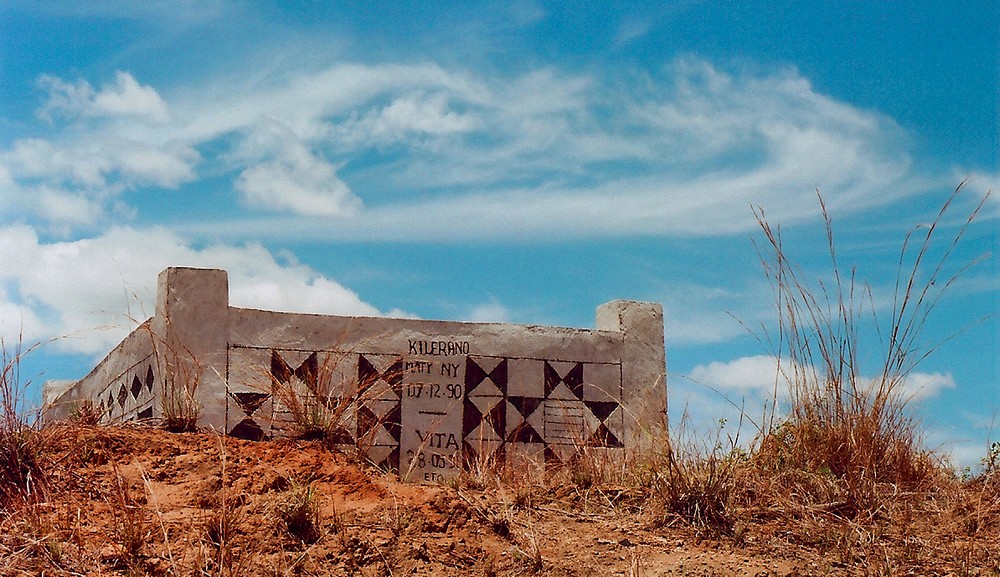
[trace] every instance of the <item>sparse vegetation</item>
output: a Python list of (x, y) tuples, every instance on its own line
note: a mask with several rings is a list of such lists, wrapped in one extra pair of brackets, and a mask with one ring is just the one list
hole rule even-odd
[(106, 498), (111, 512), (115, 520), (114, 529), (120, 549), (119, 557), (131, 574), (138, 574), (142, 572), (143, 549), (151, 539), (152, 525), (145, 504), (145, 495), (137, 493), (130, 483), (115, 462), (110, 490)]
[[(762, 261), (774, 292), (778, 323), (777, 334), (769, 342), (790, 395), (788, 418), (776, 426), (771, 422), (762, 432), (754, 459), (756, 465), (772, 472), (794, 471), (827, 474), (838, 481), (838, 513), (852, 518), (876, 515), (898, 497), (899, 492), (912, 493), (933, 482), (939, 470), (932, 456), (922, 448), (919, 432), (907, 408), (906, 378), (935, 347), (921, 348), (921, 331), (943, 292), (954, 283), (965, 267), (949, 272), (948, 259), (986, 199), (973, 210), (936, 262), (928, 262), (937, 229), (962, 190), (959, 184), (930, 225), (915, 228), (903, 239), (888, 324), (880, 324), (871, 288), (857, 277), (855, 269), (843, 270), (837, 256), (832, 222), (823, 200), (819, 198), (831, 260), (830, 279), (810, 283), (786, 252), (780, 230), (770, 224), (761, 209), (755, 211), (766, 241)], [(863, 356), (879, 350), (883, 351), (874, 377), (867, 376)], [(869, 312), (873, 326), (863, 326)]]
[(20, 365), (21, 357), (29, 351), (23, 350), (20, 341), (12, 351), (8, 351), (6, 344), (0, 341), (0, 416), (0, 509), (18, 501), (37, 501), (43, 499), (48, 486), (49, 448), (52, 442), (51, 436), (41, 428), (41, 424), (24, 405), (24, 395), (27, 383), (21, 380)]
[[(18, 364), (22, 351), (4, 352), (0, 415), (0, 575), (434, 575), (621, 574), (742, 575), (1000, 575), (1000, 444), (985, 449), (981, 470), (961, 478), (923, 448), (902, 391), (906, 376), (929, 351), (917, 348), (919, 333), (941, 292), (955, 280), (942, 262), (927, 262), (930, 242), (953, 196), (935, 222), (905, 238), (895, 301), (886, 326), (862, 327), (874, 315), (870, 288), (838, 265), (829, 216), (826, 229), (833, 265), (831, 279), (814, 287), (786, 253), (780, 233), (759, 214), (780, 323), (770, 342), (790, 388), (786, 412), (773, 415), (748, 447), (738, 442), (721, 421), (714, 438), (690, 438), (681, 423), (672, 436), (651, 439), (644, 451), (617, 457), (581, 442), (575, 458), (562, 466), (542, 468), (496, 458), (486, 449), (446, 486), (407, 485), (337, 450), (348, 408), (339, 399), (365, 393), (337, 380), (333, 362), (282, 380), (298, 438), (259, 443), (221, 438), (209, 433), (175, 436), (143, 426), (95, 427), (92, 413), (83, 404), (75, 421), (45, 428), (25, 410)], [(188, 430), (198, 413), (193, 394), (198, 379), (190, 372), (173, 376), (186, 392), (169, 411), (175, 430)], [(873, 379), (862, 365), (860, 351), (884, 351)]]
[(331, 353), (324, 356), (322, 362), (315, 356), (309, 358), (296, 370), (284, 365), (282, 360), (272, 360), (277, 364), (267, 375), (274, 398), (278, 400), (281, 412), (286, 412), (290, 417), (291, 434), (298, 438), (308, 440), (319, 440), (332, 447), (354, 444), (354, 439), (348, 431), (351, 408), (365, 399), (364, 386), (356, 386), (337, 371), (341, 356)]
[(276, 505), (276, 512), (288, 534), (302, 542), (308, 544), (314, 543), (322, 536), (322, 526), (320, 508), (319, 495), (313, 483), (293, 481), (290, 488), (280, 496)]
[(182, 352), (168, 350), (160, 358), (164, 359), (164, 365), (161, 369), (161, 388), (160, 392), (161, 426), (170, 432), (188, 432), (196, 430), (198, 418), (201, 414), (202, 408), (196, 397), (196, 393), (203, 371), (195, 356), (188, 351)]

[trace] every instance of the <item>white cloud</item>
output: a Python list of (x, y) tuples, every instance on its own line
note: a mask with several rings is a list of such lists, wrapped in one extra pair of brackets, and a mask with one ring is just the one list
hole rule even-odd
[(781, 393), (787, 391), (787, 380), (780, 375), (777, 358), (767, 355), (756, 355), (741, 358), (726, 362), (714, 361), (706, 365), (698, 365), (691, 370), (690, 378), (693, 382), (721, 389), (736, 391), (754, 391), (768, 393), (775, 391)]
[(315, 156), (291, 131), (275, 122), (263, 122), (251, 135), (244, 147), (245, 152), (265, 159), (242, 171), (234, 184), (242, 194), (246, 203), (253, 206), (289, 211), (305, 215), (326, 216), (347, 216), (355, 214), (361, 206), (360, 199), (353, 195), (347, 185), (337, 177), (335, 168), (329, 163)]
[(10, 338), (23, 322), (25, 343), (57, 338), (55, 346), (71, 351), (102, 355), (136, 324), (152, 313), (155, 296), (156, 277), (166, 266), (187, 266), (224, 268), (230, 272), (232, 305), (301, 312), (377, 316), (381, 314), (376, 308), (364, 302), (352, 291), (300, 264), (280, 264), (271, 253), (259, 245), (234, 246), (214, 245), (199, 249), (193, 248), (176, 235), (162, 228), (144, 229), (114, 228), (97, 237), (61, 242), (43, 242), (29, 226), (18, 225), (0, 228), (0, 260), (6, 264), (0, 271), (0, 311), (4, 320), (2, 336)]
[[(789, 396), (789, 383), (796, 380), (799, 375), (823, 375), (819, 370), (806, 367), (796, 372), (790, 360), (779, 360), (771, 355), (753, 355), (726, 361), (716, 361), (695, 366), (687, 378), (695, 384), (707, 386), (724, 394), (756, 394), (765, 398), (774, 398), (775, 393), (779, 400), (787, 400)], [(938, 395), (942, 390), (957, 387), (953, 377), (950, 373), (929, 373), (911, 372), (894, 387), (902, 401), (918, 401)], [(879, 384), (875, 378), (861, 376), (857, 386), (870, 388)]]
[(84, 138), (55, 142), (36, 138), (18, 139), (8, 150), (0, 150), (0, 185), (21, 199), (17, 205), (48, 222), (68, 224), (92, 224), (105, 213), (123, 191), (151, 185), (168, 188), (175, 188), (195, 178), (194, 166), (201, 158), (193, 148), (177, 143), (156, 147), (145, 143), (126, 140), (111, 134), (90, 134)]
[[(243, 97), (192, 113), (203, 136), (251, 125), (264, 115), (293, 131), (314, 157), (316, 148), (330, 149), (348, 162), (360, 155), (377, 159), (372, 167), (357, 166), (355, 194), (365, 197), (365, 187), (408, 192), (366, 209), (349, 226), (309, 228), (321, 238), (387, 240), (607, 236), (630, 234), (697, 236), (746, 232), (757, 227), (748, 206), (763, 205), (772, 217), (787, 224), (816, 218), (814, 189), (821, 188), (831, 210), (858, 211), (922, 190), (927, 183), (911, 172), (904, 132), (888, 118), (852, 107), (818, 93), (793, 69), (766, 75), (724, 72), (701, 60), (684, 59), (667, 68), (663, 77), (642, 78), (626, 86), (607, 85), (588, 75), (568, 75), (552, 69), (534, 70), (515, 78), (482, 78), (429, 65), (333, 66), (324, 71), (287, 80), (287, 88), (254, 86), (261, 97), (251, 101)], [(266, 219), (250, 229), (266, 236), (297, 228)], [(263, 180), (287, 180), (288, 168), (269, 166), (258, 175)], [(378, 160), (385, 149), (391, 151), (389, 165)], [(290, 186), (282, 198), (296, 196), (298, 189)], [(232, 230), (247, 231), (247, 223), (239, 222)]]
[(467, 320), (474, 322), (510, 322), (510, 312), (503, 304), (493, 298), (489, 302), (479, 304), (473, 307), (467, 316)]
[(36, 213), (51, 223), (74, 225), (85, 225), (94, 223), (101, 213), (101, 206), (92, 200), (80, 195), (76, 195), (44, 186), (22, 191), (30, 197)]
[(957, 385), (951, 373), (939, 373), (941, 372), (930, 373), (912, 372), (905, 377), (900, 388), (900, 393), (903, 398), (917, 401), (936, 396), (942, 391), (946, 389), (954, 389)]
[(419, 139), (422, 135), (438, 136), (468, 132), (479, 126), (480, 121), (474, 113), (459, 113), (449, 107), (446, 97), (441, 94), (429, 95), (411, 94), (399, 97), (383, 108), (370, 110), (363, 115), (353, 115), (344, 122), (331, 127), (331, 136), (345, 143), (352, 143), (363, 146), (369, 146), (374, 143), (396, 143), (415, 136)]
[[(911, 171), (905, 132), (890, 119), (819, 94), (797, 70), (726, 72), (701, 59), (678, 59), (657, 75), (626, 78), (627, 82), (543, 67), (515, 76), (487, 76), (428, 63), (364, 65), (340, 62), (318, 70), (270, 69), (242, 78), (216, 78), (203, 85), (175, 87), (166, 100), (124, 71), (98, 91), (82, 80), (74, 84), (44, 76), (51, 97), (39, 114), (109, 120), (79, 127), (63, 140), (22, 139), (0, 154), (0, 160), (19, 186), (34, 179), (73, 194), (89, 194), (73, 187), (102, 188), (106, 200), (122, 190), (148, 185), (171, 187), (197, 179), (193, 166), (202, 160), (211, 174), (236, 173), (233, 186), (245, 204), (300, 216), (359, 216), (337, 227), (303, 226), (303, 220), (247, 222), (242, 214), (228, 226), (212, 222), (212, 231), (268, 236), (302, 232), (325, 239), (452, 240), (480, 238), (585, 237), (636, 234), (698, 236), (747, 232), (756, 226), (748, 206), (763, 205), (773, 218), (787, 224), (817, 218), (812, 190), (821, 189), (831, 210), (860, 211), (924, 189), (926, 178)], [(360, 208), (371, 191), (379, 191), (379, 202)], [(212, 155), (202, 159), (195, 150), (211, 142)], [(339, 175), (349, 164), (354, 178), (350, 185)], [(112, 122), (125, 114), (135, 122)]]
[(130, 73), (120, 71), (116, 71), (114, 83), (103, 85), (98, 92), (85, 80), (80, 80), (75, 83), (68, 83), (57, 77), (44, 75), (39, 78), (39, 85), (48, 92), (48, 101), (38, 112), (39, 116), (50, 121), (57, 115), (73, 118), (77, 116), (90, 117), (126, 117), (151, 120), (155, 122), (166, 122), (169, 117), (167, 105), (152, 87), (140, 85)]

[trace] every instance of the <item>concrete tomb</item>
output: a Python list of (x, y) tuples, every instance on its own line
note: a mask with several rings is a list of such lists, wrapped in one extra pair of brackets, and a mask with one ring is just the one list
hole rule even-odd
[(456, 475), (463, 466), (523, 458), (535, 463), (569, 462), (581, 449), (621, 454), (666, 426), (666, 387), (662, 307), (653, 303), (614, 300), (597, 308), (596, 330), (501, 324), (334, 316), (262, 311), (228, 306), (228, 273), (215, 269), (170, 268), (160, 273), (155, 315), (132, 332), (86, 377), (75, 383), (45, 383), (46, 418), (66, 418), (87, 404), (99, 410), (102, 423), (159, 419), (186, 412), (196, 417), (198, 425), (250, 440), (320, 433), (412, 481), (440, 481)]

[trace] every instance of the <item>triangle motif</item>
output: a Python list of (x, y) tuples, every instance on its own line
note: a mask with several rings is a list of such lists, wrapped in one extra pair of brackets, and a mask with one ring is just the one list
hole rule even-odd
[(465, 385), (467, 395), (476, 389), (488, 376), (482, 368), (471, 357), (467, 357), (466, 360)]
[(592, 447), (600, 447), (623, 448), (624, 446), (620, 439), (610, 431), (606, 425), (602, 423), (588, 440), (586, 445)]
[(467, 436), (480, 425), (483, 419), (483, 415), (475, 404), (467, 396), (463, 404), (463, 415), (462, 434), (463, 438)]
[(260, 392), (237, 392), (230, 395), (235, 399), (247, 416), (252, 416), (272, 395)]
[(262, 440), (265, 436), (264, 431), (254, 419), (250, 418), (246, 418), (239, 423), (230, 430), (229, 435), (233, 437), (247, 440), (258, 441)]
[(507, 399), (517, 411), (525, 418), (531, 416), (542, 404), (543, 399), (535, 397), (530, 397), (512, 396)]
[(517, 426), (508, 438), (508, 442), (531, 443), (544, 443), (544, 441), (539, 433), (529, 423), (525, 422)]
[(609, 416), (619, 407), (619, 403), (615, 401), (584, 401), (584, 403), (591, 412), (602, 424), (606, 422)]

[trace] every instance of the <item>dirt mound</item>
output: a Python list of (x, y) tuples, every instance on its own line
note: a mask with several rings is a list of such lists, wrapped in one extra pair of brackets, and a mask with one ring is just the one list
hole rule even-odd
[[(313, 441), (248, 442), (207, 433), (170, 434), (154, 428), (65, 426), (55, 428), (46, 492), (36, 491), (22, 502), (6, 504), (0, 524), (0, 567), (4, 575), (215, 575), (706, 575), (1000, 574), (1000, 553), (992, 553), (1000, 527), (958, 525), (987, 520), (969, 499), (951, 509), (932, 503), (941, 516), (936, 519), (914, 515), (909, 526), (882, 524), (871, 528), (820, 513), (808, 519), (761, 506), (739, 510), (732, 532), (714, 535), (657, 508), (656, 495), (643, 494), (634, 486), (604, 484), (573, 474), (518, 482), (490, 476), (469, 477), (448, 485), (410, 485)], [(977, 493), (995, 498), (996, 487)]]

